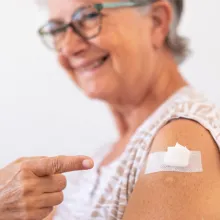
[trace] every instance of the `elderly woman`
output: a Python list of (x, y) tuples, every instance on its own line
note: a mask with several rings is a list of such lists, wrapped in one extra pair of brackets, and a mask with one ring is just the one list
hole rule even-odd
[[(119, 137), (117, 142), (105, 148), (105, 152), (101, 152), (95, 156), (95, 167), (92, 171), (80, 174), (77, 178), (69, 178), (63, 202), (56, 210), (52, 218), (56, 220), (81, 219), (114, 219), (135, 220), (142, 219), (157, 220), (161, 219), (170, 220), (220, 219), (219, 203), (220, 199), (220, 162), (218, 149), (220, 145), (220, 129), (219, 125), (220, 113), (207, 99), (188, 84), (181, 75), (177, 66), (183, 61), (187, 54), (187, 45), (185, 40), (177, 34), (177, 29), (183, 9), (183, 0), (170, 0), (102, 1), (62, 0), (49, 0), (49, 21), (39, 29), (39, 33), (45, 44), (56, 52), (62, 66), (76, 83), (89, 98), (103, 100), (109, 106), (116, 121)], [(167, 162), (170, 167), (164, 167), (163, 162), (168, 146), (174, 146), (177, 142), (191, 152), (195, 153), (188, 162), (188, 166), (177, 168), (183, 161), (184, 155), (172, 163), (172, 158), (178, 157), (179, 151), (175, 152)]]
[(137, 220), (141, 219), (154, 220), (181, 220), (220, 219), (219, 203), (220, 199), (220, 162), (219, 158), (220, 132), (219, 122), (220, 114), (214, 105), (185, 81), (178, 70), (178, 66), (185, 58), (188, 52), (186, 41), (178, 35), (177, 28), (181, 17), (183, 6), (183, 0), (152, 0), (120, 1), (102, 0), (98, 2), (91, 0), (49, 0), (48, 4), (50, 16), (48, 22), (39, 29), (40, 36), (46, 45), (57, 53), (60, 63), (74, 81), (88, 97), (106, 102), (113, 114), (119, 134), (119, 139), (113, 144), (107, 146), (94, 157), (95, 167), (90, 171), (79, 173), (76, 177), (68, 176), (67, 180), (68, 184), (64, 193), (64, 200), (47, 219), (57, 220), (71, 220), (112, 219)]

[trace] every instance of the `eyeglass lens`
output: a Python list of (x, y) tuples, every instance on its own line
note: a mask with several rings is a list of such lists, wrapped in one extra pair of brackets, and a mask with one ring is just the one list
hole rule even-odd
[(44, 42), (51, 48), (57, 49), (61, 48), (65, 39), (66, 35), (66, 29), (71, 26), (74, 27), (73, 30), (82, 37), (86, 38), (87, 39), (91, 38), (95, 36), (99, 33), (101, 24), (101, 19), (100, 12), (93, 6), (87, 6), (89, 7), (82, 8), (77, 11), (72, 17), (72, 22), (68, 25), (62, 23), (52, 22), (48, 23), (43, 29), (42, 32), (46, 33), (44, 37)]

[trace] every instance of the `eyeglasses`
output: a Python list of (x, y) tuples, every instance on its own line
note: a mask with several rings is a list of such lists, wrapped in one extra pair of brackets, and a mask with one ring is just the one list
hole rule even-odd
[(79, 36), (86, 40), (91, 39), (95, 37), (100, 33), (102, 26), (102, 15), (101, 11), (104, 9), (108, 9), (125, 7), (129, 7), (140, 6), (148, 3), (153, 1), (146, 0), (137, 3), (133, 2), (115, 2), (107, 3), (93, 4), (86, 6), (80, 8), (75, 11), (72, 16), (71, 22), (66, 24), (62, 22), (52, 20), (39, 29), (38, 32), (43, 42), (48, 48), (53, 49), (58, 51), (61, 49), (66, 36), (66, 29), (71, 28)]

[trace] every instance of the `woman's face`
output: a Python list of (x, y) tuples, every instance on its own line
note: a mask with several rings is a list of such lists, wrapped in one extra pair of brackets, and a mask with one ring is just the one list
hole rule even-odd
[[(160, 21), (154, 18), (152, 12), (141, 13), (137, 8), (132, 7), (128, 8), (107, 9), (103, 9), (102, 29), (99, 35), (89, 40), (85, 40), (77, 35), (71, 28), (68, 29), (62, 49), (58, 54), (60, 63), (68, 72), (77, 85), (84, 91), (86, 95), (92, 98), (104, 100), (110, 103), (116, 104), (121, 103), (131, 104), (133, 102), (138, 102), (147, 91), (149, 84), (152, 81), (158, 53), (166, 34), (160, 26)], [(51, 19), (69, 23), (73, 13), (83, 5), (94, 3), (92, 0), (49, 0), (49, 10)], [(106, 0), (106, 2), (114, 2), (111, 0)], [(97, 3), (102, 3), (102, 0)]]

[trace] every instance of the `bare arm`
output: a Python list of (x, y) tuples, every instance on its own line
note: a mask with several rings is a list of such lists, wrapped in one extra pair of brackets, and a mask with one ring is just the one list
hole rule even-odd
[(141, 174), (139, 179), (132, 194), (123, 219), (126, 220), (160, 220), (158, 219), (165, 220), (175, 219), (182, 220), (209, 220), (220, 219), (220, 211), (219, 207), (220, 197), (220, 164), (219, 151), (210, 133), (199, 124), (189, 120), (181, 120), (173, 121), (164, 127), (159, 133), (152, 144), (152, 152), (165, 151), (167, 150), (167, 146), (174, 146), (178, 142), (191, 150), (200, 151), (202, 155), (203, 172), (199, 173), (162, 172), (147, 175), (143, 173)]

